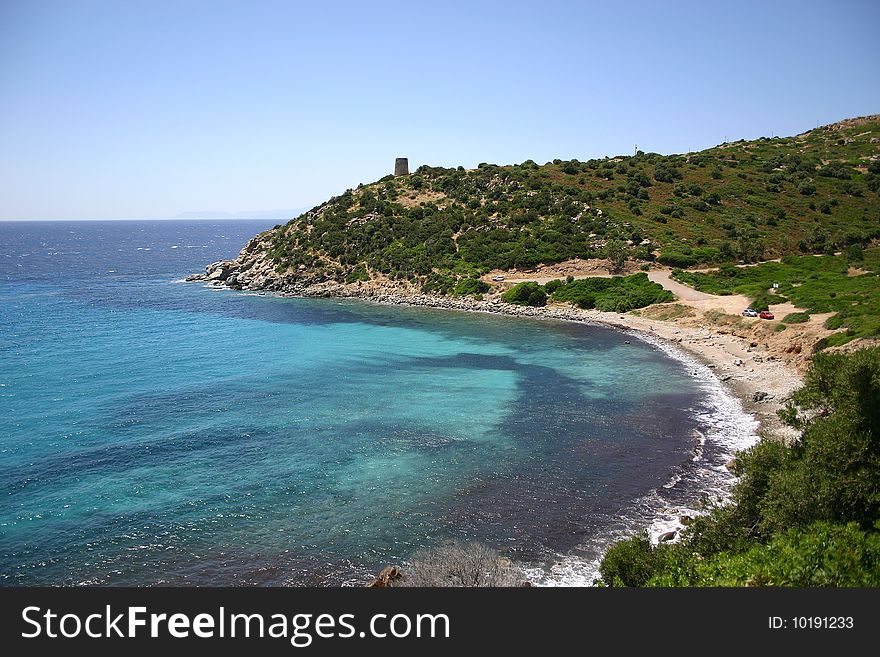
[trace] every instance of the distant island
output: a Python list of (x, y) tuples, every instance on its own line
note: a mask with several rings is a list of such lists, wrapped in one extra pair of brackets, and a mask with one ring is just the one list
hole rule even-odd
[[(696, 153), (666, 156), (640, 152), (627, 156), (508, 165), (480, 164), (476, 169), (424, 167), (351, 189), (251, 239), (236, 259), (214, 262), (188, 280), (283, 295), (350, 297), (380, 302), (600, 323), (637, 331), (680, 347), (707, 363), (759, 419), (764, 441), (731, 466), (742, 478), (734, 494), (735, 506), (687, 519), (664, 539), (686, 547), (654, 546), (641, 537), (615, 546), (602, 566), (605, 585), (775, 584), (780, 585), (878, 585), (880, 563), (868, 558), (878, 541), (870, 523), (878, 518), (878, 459), (876, 447), (852, 457), (859, 491), (833, 473), (837, 467), (803, 446), (810, 432), (818, 436), (812, 448), (840, 450), (867, 435), (876, 445), (880, 432), (870, 406), (880, 407), (880, 160), (880, 114), (838, 122), (797, 135), (727, 143)], [(809, 568), (788, 579), (760, 550), (799, 551), (821, 560), (814, 544), (824, 540), (851, 547), (864, 578), (834, 561), (841, 573), (811, 579)], [(808, 482), (768, 485), (768, 468), (781, 478), (807, 476), (813, 468), (828, 491), (812, 491)], [(796, 509), (762, 509), (760, 504), (781, 506), (787, 494), (806, 509), (799, 525)], [(817, 411), (859, 425), (839, 432), (832, 422), (816, 419)], [(715, 559), (703, 569), (690, 555), (698, 553)], [(844, 398), (827, 387), (832, 379)], [(725, 561), (728, 551), (740, 561)]]

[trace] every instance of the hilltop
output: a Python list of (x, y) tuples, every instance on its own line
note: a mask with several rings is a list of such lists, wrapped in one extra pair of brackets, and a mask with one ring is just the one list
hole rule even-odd
[[(405, 298), (479, 298), (531, 305), (557, 302), (619, 313), (645, 308), (643, 315), (693, 326), (708, 323), (746, 339), (771, 343), (778, 332), (790, 329), (775, 342), (793, 359), (819, 341), (825, 346), (880, 335), (880, 292), (875, 292), (880, 229), (880, 114), (843, 121), (796, 135), (726, 143), (700, 152), (677, 155), (648, 153), (589, 160), (556, 160), (540, 165), (530, 160), (516, 165), (481, 164), (475, 169), (421, 166), (409, 176), (390, 176), (345, 192), (249, 241), (237, 259), (210, 264), (206, 275), (193, 277), (232, 287), (294, 294), (375, 297), (389, 293)], [(751, 301), (758, 306), (798, 316), (783, 326), (740, 321), (731, 307)], [(698, 304), (678, 294), (682, 307), (667, 307), (671, 297), (670, 268), (673, 279), (706, 292)], [(648, 271), (614, 282), (553, 281), (635, 272)], [(678, 271), (721, 268), (717, 276)], [(774, 259), (782, 261), (744, 269), (744, 265)], [(737, 295), (724, 305), (716, 295)], [(512, 281), (530, 287), (510, 290)], [(777, 290), (769, 287), (779, 279), (785, 284)], [(811, 255), (827, 255), (814, 265)], [(808, 278), (818, 282), (801, 287)]]
[(276, 272), (286, 279), (351, 281), (381, 275), (418, 284), (426, 291), (453, 292), (457, 279), (494, 270), (522, 269), (571, 259), (604, 257), (622, 250), (631, 257), (679, 267), (728, 262), (753, 262), (798, 253), (828, 253), (880, 237), (880, 114), (825, 126), (793, 137), (731, 142), (697, 153), (666, 156), (650, 153), (590, 160), (555, 160), (541, 166), (531, 161), (509, 166), (482, 164), (473, 170), (421, 166), (409, 176), (388, 177), (340, 194), (263, 236), (262, 245)]

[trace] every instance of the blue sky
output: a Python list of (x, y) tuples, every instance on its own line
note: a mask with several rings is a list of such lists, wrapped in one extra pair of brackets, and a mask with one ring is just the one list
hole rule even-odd
[(872, 1), (794, 2), (477, 2), (162, 2), (0, 0), (0, 219), (156, 218), (200, 210), (240, 211), (311, 206), (350, 187), (390, 174), (395, 156), (408, 156), (411, 163), (451, 166), (599, 157), (642, 150), (668, 153), (702, 149), (728, 139), (793, 134), (843, 118), (880, 112), (880, 3)]

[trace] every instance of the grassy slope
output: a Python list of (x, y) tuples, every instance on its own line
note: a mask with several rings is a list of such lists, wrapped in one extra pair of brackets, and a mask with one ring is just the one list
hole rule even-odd
[(880, 160), (880, 142), (880, 116), (817, 129), (796, 137), (735, 142), (684, 156), (641, 155), (583, 162), (558, 160), (540, 167), (532, 162), (509, 166), (482, 165), (476, 170), (421, 167), (411, 176), (384, 179), (350, 190), (276, 229), (270, 254), (280, 270), (292, 276), (349, 280), (371, 271), (425, 283), (437, 291), (451, 291), (457, 278), (499, 268), (521, 268), (573, 258), (604, 256), (609, 241), (618, 248), (630, 241), (630, 255), (681, 265), (756, 260), (796, 253), (823, 253), (880, 237)]
[[(755, 299), (754, 306), (760, 309), (771, 303), (779, 303), (788, 300), (811, 313), (837, 313), (825, 322), (825, 327), (833, 330), (844, 326), (847, 330), (826, 338), (821, 346), (842, 344), (857, 337), (874, 337), (880, 334), (880, 248), (870, 248), (865, 250), (861, 259), (852, 260), (845, 255), (820, 257), (808, 256), (785, 256), (781, 263), (772, 262), (748, 268), (724, 267), (712, 273), (675, 272), (675, 278), (700, 290), (714, 294), (743, 294)], [(780, 286), (774, 296), (767, 293), (775, 282)]]
[[(475, 277), (494, 269), (526, 268), (581, 257), (634, 257), (679, 266), (744, 262), (803, 254), (827, 254), (880, 239), (880, 114), (822, 127), (795, 137), (733, 142), (687, 156), (647, 154), (581, 162), (556, 160), (541, 166), (529, 161), (512, 166), (481, 165), (475, 170), (420, 167), (413, 175), (390, 177), (345, 192), (273, 231), (268, 252), (278, 271), (293, 280), (354, 282), (378, 273), (419, 283), (424, 291), (450, 294), (475, 292)], [(812, 312), (838, 312), (829, 327), (848, 327), (835, 341), (880, 334), (880, 294), (875, 277), (848, 278), (843, 272), (846, 262), (832, 257), (826, 262), (803, 258), (716, 277), (679, 277), (709, 292), (744, 292), (764, 305), (769, 282), (781, 282), (780, 294)]]

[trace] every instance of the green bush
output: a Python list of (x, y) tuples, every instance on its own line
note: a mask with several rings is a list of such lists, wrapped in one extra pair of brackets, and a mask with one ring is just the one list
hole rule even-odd
[(553, 299), (557, 301), (570, 302), (584, 309), (596, 308), (608, 312), (625, 312), (657, 303), (666, 303), (674, 300), (674, 296), (659, 285), (650, 281), (645, 273), (641, 272), (630, 276), (605, 278), (601, 277), (578, 279), (557, 288), (553, 294)]
[(647, 535), (643, 534), (624, 541), (619, 542), (609, 548), (601, 562), (600, 567), (601, 580), (606, 586), (621, 587), (644, 587), (654, 574), (656, 569), (657, 563), (655, 552)]
[[(689, 584), (699, 586), (855, 587), (880, 587), (880, 534), (876, 526), (873, 532), (863, 532), (855, 522), (840, 526), (817, 521), (803, 530), (793, 529), (775, 537), (766, 545), (757, 546), (741, 554), (722, 553), (703, 563), (697, 564)], [(674, 585), (664, 572), (648, 581), (651, 586)]]
[(464, 278), (457, 283), (453, 291), (453, 294), (463, 296), (468, 295), (481, 294), (489, 291), (490, 287), (487, 283), (477, 278)]
[(544, 285), (544, 289), (546, 294), (551, 295), (559, 288), (565, 284), (561, 280), (555, 279), (548, 282)]
[(366, 268), (363, 264), (358, 264), (345, 278), (345, 283), (352, 283), (360, 281), (367, 281), (371, 279)]
[(810, 320), (810, 315), (805, 312), (794, 312), (786, 315), (781, 321), (785, 324), (790, 324), (805, 323)]
[(547, 296), (542, 286), (535, 282), (525, 282), (515, 285), (514, 287), (502, 294), (502, 300), (508, 303), (527, 306), (546, 306)]
[(675, 252), (664, 251), (658, 258), (658, 262), (671, 267), (680, 268), (686, 268), (694, 266), (698, 263), (698, 260), (693, 256)]

